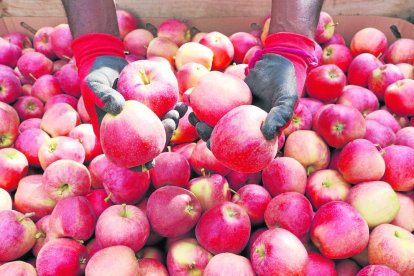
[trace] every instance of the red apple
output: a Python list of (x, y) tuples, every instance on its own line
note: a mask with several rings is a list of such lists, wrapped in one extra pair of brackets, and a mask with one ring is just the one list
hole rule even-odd
[(398, 133), (396, 132), (401, 129), (401, 127), (398, 122), (397, 120), (389, 111), (380, 109), (381, 110), (377, 110), (370, 113), (366, 116), (366, 120), (373, 120), (385, 126), (390, 128), (394, 133)]
[(414, 127), (410, 126), (400, 129), (396, 134), (396, 138), (395, 143), (397, 145), (407, 146), (413, 148), (414, 148)]
[[(164, 237), (161, 236), (152, 229), (154, 228), (151, 227), (149, 236), (147, 240), (145, 246), (154, 245), (160, 242)], [(143, 211), (146, 216), (147, 213), (147, 209), (148, 197), (144, 197), (136, 206), (142, 211)], [(137, 254), (137, 257), (140, 258), (140, 252), (145, 250), (145, 249), (149, 247), (144, 247), (144, 248), (140, 250)], [(164, 264), (164, 257), (162, 257), (162, 261)], [(172, 238), (174, 239), (178, 239), (181, 237), (176, 237), (178, 238)], [(167, 241), (168, 243), (168, 240), (171, 238), (168, 238)]]
[(208, 73), (209, 71), (207, 68), (202, 65), (198, 63), (192, 62), (184, 64), (176, 73), (180, 93), (182, 94), (188, 89), (196, 86), (200, 78)]
[(97, 138), (93, 130), (93, 128), (91, 124), (80, 124), (72, 129), (69, 133), (68, 136), (80, 142), (82, 145), (85, 151), (85, 162), (89, 162), (95, 157), (103, 153), (100, 143), (100, 142)]
[(32, 119), (28, 119), (20, 123), (20, 124), (18, 127), (18, 131), (20, 134), (24, 132), (25, 130), (33, 128), (40, 129), (41, 118), (30, 118)]
[(159, 261), (161, 263), (165, 263), (165, 256), (164, 252), (160, 249), (156, 247), (147, 246), (145, 247), (136, 253), (136, 255), (139, 260), (142, 259), (151, 259)]
[(1, 188), (0, 189), (0, 211), (7, 210), (12, 210), (12, 198), (10, 194), (5, 189)]
[(245, 73), (246, 69), (248, 66), (248, 64), (236, 64), (228, 66), (224, 72), (226, 74), (228, 74), (239, 78), (242, 80), (244, 80), (246, 76)]
[(350, 84), (357, 85), (364, 87), (368, 87), (368, 79), (372, 72), (374, 70), (378, 68), (384, 64), (375, 56), (369, 53), (362, 53), (354, 58), (349, 66), (348, 71), (347, 77)]
[(116, 11), (117, 21), (121, 38), (124, 39), (127, 34), (132, 31), (138, 28), (139, 23), (138, 22), (138, 21), (132, 13), (126, 10), (118, 9)]
[(319, 19), (316, 30), (315, 31), (315, 41), (318, 43), (322, 43), (326, 42), (330, 39), (331, 39), (334, 33), (335, 29), (335, 25), (331, 16), (327, 13), (321, 10), (320, 14)]
[(104, 188), (103, 183), (103, 174), (105, 170), (106, 170), (109, 163), (107, 159), (104, 154), (101, 154), (92, 159), (88, 166), (88, 170), (89, 170), (91, 177), (91, 185), (92, 189), (100, 189)]
[(0, 38), (0, 64), (8, 66), (14, 68), (17, 64), (18, 59), (19, 59), (22, 54), (22, 49), (16, 45), (13, 44), (3, 38)]
[(80, 124), (80, 119), (79, 115), (73, 107), (68, 104), (64, 103), (58, 103), (53, 105), (53, 106), (46, 110), (42, 118), (41, 129), (48, 133), (53, 137), (62, 136), (67, 136), (76, 126)]
[(385, 62), (390, 63), (396, 64), (399, 63), (412, 63), (414, 58), (414, 40), (409, 38), (400, 38), (393, 42), (385, 53), (384, 58)]
[(155, 38), (151, 40), (148, 46), (147, 50), (146, 55), (148, 59), (156, 57), (162, 57), (168, 60), (172, 67), (173, 66), (175, 65), (175, 59), (178, 48), (177, 44), (171, 40), (165, 37), (155, 37)]
[(349, 66), (353, 58), (350, 50), (344, 45), (337, 44), (333, 44), (324, 47), (322, 61), (321, 59), (322, 64), (334, 64), (338, 66), (343, 72), (347, 72)]
[(339, 262), (337, 262), (335, 267), (338, 276), (355, 276), (358, 272), (360, 269), (360, 268), (357, 263), (353, 261), (350, 259), (345, 259), (343, 260), (339, 260)]
[(73, 40), (71, 32), (68, 24), (60, 24), (56, 26), (55, 26), (53, 31), (51, 32), (49, 37), (51, 46), (53, 51), (58, 58), (62, 59), (68, 59), (72, 58), (73, 54), (71, 46), (72, 40)]
[(178, 125), (173, 134), (170, 141), (171, 144), (179, 144), (184, 143), (193, 142), (197, 140), (198, 136), (196, 129), (189, 121), (188, 119), (189, 115), (192, 111), (191, 105), (190, 107), (189, 105), (187, 111), (185, 114), (182, 118), (180, 118)]
[(85, 196), (86, 198), (89, 202), (95, 214), (96, 218), (98, 218), (104, 210), (113, 205), (111, 201), (110, 202), (110, 197), (106, 192), (104, 189), (96, 189), (94, 190), (93, 190)]
[(403, 74), (405, 79), (414, 79), (414, 66), (408, 63), (399, 63), (395, 65), (400, 69), (400, 70)]
[(25, 84), (21, 86), (22, 91), (22, 95), (25, 96), (31, 96), (31, 94), (32, 84)]
[(10, 73), (6, 71), (0, 71), (0, 101), (1, 101), (5, 103), (11, 103), (15, 102), (18, 97), (22, 95), (22, 90), (20, 82), (18, 78), (15, 74)]
[(186, 186), (190, 178), (190, 167), (189, 163), (185, 157), (178, 153), (170, 152), (163, 152), (155, 158), (156, 166), (149, 171), (150, 173), (151, 179), (153, 186), (157, 189), (164, 186), (169, 185), (182, 187)]
[(259, 42), (258, 39), (249, 33), (245, 32), (237, 32), (232, 34), (229, 38), (234, 47), (234, 60), (237, 64), (242, 63), (245, 57), (247, 52), (254, 46), (257, 46)]
[(403, 80), (404, 76), (396, 65), (390, 64), (386, 64), (375, 69), (374, 69), (368, 78), (368, 87), (380, 100), (384, 99), (384, 94), (388, 86), (394, 83), (399, 80)]
[(220, 253), (211, 258), (204, 270), (203, 273), (204, 276), (227, 275), (252, 276), (256, 275), (252, 267), (251, 263), (246, 257), (238, 255), (231, 253)]
[(370, 113), (374, 111), (379, 109), (379, 103), (378, 99), (374, 93), (368, 89), (360, 86), (354, 85), (346, 85), (343, 90), (339, 98), (337, 99), (336, 104), (340, 104), (344, 105), (351, 106), (359, 110), (364, 117)]
[(35, 80), (42, 76), (47, 74), (51, 74), (53, 67), (53, 62), (41, 53), (37, 52), (27, 52), (20, 57), (17, 63), (17, 67), (24, 77), (29, 77)]
[(414, 80), (410, 79), (403, 79), (393, 83), (386, 88), (384, 95), (385, 104), (388, 110), (393, 113), (400, 116), (414, 116), (414, 107), (413, 103), (414, 97)]
[(190, 41), (190, 31), (186, 24), (183, 22), (177, 19), (167, 19), (162, 22), (159, 26), (157, 32), (157, 36), (160, 37), (165, 37), (171, 40), (179, 46), (180, 46), (185, 43)]
[(54, 75), (54, 76), (58, 83), (60, 88), (63, 92), (67, 94), (75, 97), (78, 98), (81, 96), (80, 85), (80, 81), (78, 74), (78, 70), (75, 64), (71, 63), (68, 63), (60, 68)]
[(395, 145), (391, 145), (383, 149), (384, 153), (382, 156), (384, 159), (386, 168), (383, 180), (389, 183), (395, 191), (409, 191), (414, 188), (414, 166), (412, 166), (414, 159), (414, 149), (406, 146)]
[(69, 60), (65, 60), (60, 59), (53, 61), (53, 67), (52, 74), (54, 74), (58, 71), (65, 65), (69, 63)]
[(38, 29), (33, 38), (33, 44), (35, 51), (39, 52), (43, 54), (47, 57), (52, 60), (56, 59), (57, 57), (52, 48), (52, 46), (50, 40), (51, 33), (54, 31), (54, 27), (45, 26), (47, 27), (42, 27)]
[(366, 266), (357, 273), (356, 276), (360, 276), (379, 275), (395, 276), (402, 275), (385, 265), (370, 265)]
[(35, 268), (30, 264), (26, 262), (20, 261), (12, 261), (14, 262), (9, 262), (2, 265), (0, 265), (0, 274), (3, 275), (10, 275), (29, 276), (37, 276), (37, 273)]
[(2, 188), (9, 192), (16, 190), (19, 182), (27, 173), (28, 167), (28, 161), (25, 155), (21, 152), (14, 148), (4, 148), (0, 150), (0, 188)]
[(311, 129), (312, 125), (312, 115), (311, 113), (305, 105), (300, 102), (298, 102), (294, 109), (291, 121), (290, 122), (285, 128), (283, 131), (286, 136), (290, 135), (293, 131), (296, 131), (301, 129), (303, 130), (307, 130)]
[(329, 40), (324, 43), (323, 44), (324, 47), (326, 47), (333, 44), (338, 45), (342, 45), (346, 46), (345, 40), (343, 36), (342, 35), (338, 33), (334, 33), (332, 37)]
[[(196, 145), (197, 144), (193, 142), (191, 143), (185, 143), (177, 145), (173, 145), (171, 148), (172, 153), (173, 152), (176, 152), (182, 155), (190, 162), (190, 159), (194, 149), (195, 149)], [(192, 165), (191, 162), (190, 165)]]
[(211, 49), (199, 43), (195, 42), (187, 42), (180, 46), (176, 52), (175, 61), (175, 65), (178, 70), (187, 63), (195, 62), (201, 64), (209, 70), (211, 70), (212, 66), (214, 53)]
[(400, 202), (400, 209), (396, 216), (395, 217), (390, 223), (397, 226), (401, 227), (409, 231), (409, 232), (413, 232), (414, 230), (414, 198), (411, 197), (406, 194), (401, 193), (397, 193), (399, 204)]
[(151, 32), (145, 29), (136, 29), (131, 31), (124, 37), (123, 42), (125, 50), (129, 52), (131, 54), (133, 54), (141, 56), (146, 56), (148, 46), (150, 42), (154, 37)]
[(44, 107), (42, 101), (41, 102), (38, 98), (31, 96), (22, 96), (17, 99), (13, 106), (16, 110), (18, 114), (20, 119), (23, 121), (27, 119), (34, 118), (41, 118), (43, 114)]
[(343, 89), (346, 84), (346, 76), (338, 66), (334, 64), (326, 64), (315, 68), (309, 72), (307, 79), (305, 84), (307, 93), (309, 96), (320, 100), (324, 102), (331, 102), (336, 100), (340, 96)]
[(320, 108), (325, 104), (319, 100), (312, 98), (299, 98), (298, 102), (303, 105), (308, 109), (312, 116), (312, 119)]
[(309, 252), (308, 255), (309, 259), (306, 271), (306, 275), (313, 275), (336, 276), (337, 274), (334, 261), (323, 256), (322, 255), (315, 252)]
[(230, 64), (233, 59), (234, 55), (234, 47), (230, 39), (225, 35), (219, 32), (215, 31), (206, 34), (199, 42), (201, 44), (208, 47), (213, 51), (213, 55), (212, 70), (224, 71)]
[(56, 78), (52, 75), (48, 74), (45, 74), (37, 79), (34, 83), (31, 90), (31, 96), (33, 96), (39, 99), (44, 103), (47, 103), (49, 99), (50, 99), (54, 96), (59, 95), (62, 93), (61, 88), (60, 88)]
[[(143, 259), (139, 259), (138, 262), (139, 269), (138, 267), (137, 275), (148, 275), (167, 276), (169, 275), (166, 268), (165, 267), (160, 261), (154, 259), (145, 258)], [(115, 273), (119, 273), (118, 271)]]
[(57, 239), (56, 235), (51, 231), (51, 228), (49, 222), (50, 215), (46, 215), (36, 222), (37, 232), (35, 238), (36, 236), (36, 242), (32, 249), (32, 252), (34, 256), (38, 256), (38, 254), (42, 247), (47, 243), (52, 240)]
[(365, 28), (360, 30), (354, 34), (351, 40), (350, 48), (354, 57), (362, 53), (369, 53), (377, 57), (385, 52), (387, 48), (387, 38), (383, 32), (375, 28)]
[(223, 176), (227, 175), (231, 171), (224, 164), (217, 160), (213, 154), (207, 147), (206, 143), (200, 139), (197, 143), (193, 150), (189, 161), (192, 168), (198, 175), (202, 175), (203, 170), (205, 174), (212, 174), (217, 173)]
[(80, 97), (77, 104), (77, 111), (79, 115), (82, 122), (85, 123), (90, 123), (91, 121), (90, 117), (85, 107), (85, 106), (84, 102), (83, 97)]
[(257, 184), (261, 183), (262, 176), (262, 172), (252, 173), (243, 173), (235, 171), (231, 171), (230, 173), (226, 175), (226, 178), (229, 184), (230, 188), (236, 191), (248, 184)]

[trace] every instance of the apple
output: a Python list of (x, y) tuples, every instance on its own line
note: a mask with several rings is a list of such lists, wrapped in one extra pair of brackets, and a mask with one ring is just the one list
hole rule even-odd
[(249, 216), (252, 225), (261, 225), (264, 221), (264, 217), (265, 211), (268, 205), (272, 198), (268, 191), (263, 187), (257, 184), (248, 184), (239, 189), (232, 197), (232, 202), (237, 204), (244, 208)]
[(382, 179), (385, 171), (385, 163), (380, 152), (378, 151), (376, 147), (371, 141), (364, 139), (355, 139), (344, 146), (339, 156), (338, 163), (338, 169), (346, 181), (355, 184), (370, 181), (376, 181)]
[(330, 152), (327, 144), (323, 141), (322, 137), (318, 135), (319, 134), (312, 130), (298, 130), (289, 135), (285, 143), (284, 150), (284, 157), (288, 157), (296, 159), (306, 170), (306, 174), (309, 175), (313, 172), (318, 170), (327, 168), (329, 164), (330, 156)]
[(196, 143), (194, 142), (190, 142), (192, 143), (184, 143), (177, 145), (172, 145), (171, 150), (172, 152), (176, 152), (182, 155), (190, 162), (190, 159), (193, 151), (196, 146)]
[(391, 63), (395, 64), (402, 63), (412, 63), (414, 58), (414, 41), (413, 39), (405, 38), (400, 38), (393, 42), (388, 48), (384, 55), (384, 59), (386, 63)]
[(85, 151), (85, 162), (89, 162), (95, 157), (103, 153), (100, 143), (93, 130), (93, 128), (91, 124), (80, 124), (75, 127), (69, 132), (68, 137), (70, 137), (80, 142), (82, 145)]
[[(155, 113), (145, 105), (136, 101), (131, 100), (125, 102), (124, 107), (120, 114), (114, 115), (107, 112), (103, 119), (100, 128), (100, 139), (102, 148), (104, 153), (109, 160), (118, 166), (129, 168), (144, 164), (152, 160), (161, 153), (165, 145), (166, 139), (164, 127)], [(113, 145), (117, 145), (115, 148)], [(128, 133), (128, 135), (123, 134)]]
[[(137, 275), (148, 275), (167, 276), (169, 275), (166, 268), (165, 267), (160, 261), (154, 259), (145, 258), (143, 259), (139, 259), (138, 262), (139, 269), (138, 267)], [(115, 272), (118, 273), (118, 272), (119, 271)]]
[(179, 87), (180, 94), (182, 94), (188, 89), (196, 86), (202, 76), (206, 75), (209, 71), (207, 68), (200, 64), (195, 62), (191, 62), (185, 64), (178, 70), (176, 74)]
[(58, 71), (65, 65), (69, 63), (69, 60), (65, 60), (59, 59), (58, 60), (54, 60), (53, 63), (53, 67), (52, 74), (54, 74)]
[(138, 207), (131, 205), (114, 205), (106, 209), (100, 216), (97, 221), (95, 231), (95, 237), (104, 249), (105, 248), (117, 245), (124, 245), (130, 247), (132, 250), (137, 251), (141, 249), (145, 244), (150, 232), (150, 225), (146, 216)]
[(190, 41), (190, 31), (186, 24), (183, 22), (177, 19), (168, 19), (161, 22), (161, 23), (158, 27), (157, 32), (157, 36), (160, 37), (165, 37), (176, 43), (176, 45), (180, 46)]
[(335, 44), (330, 44), (332, 45), (325, 46), (323, 50), (323, 55), (321, 60), (322, 64), (334, 64), (338, 66), (343, 72), (347, 72), (349, 66), (353, 58), (351, 52), (345, 45)]
[(360, 276), (379, 275), (395, 276), (402, 275), (385, 265), (368, 265), (361, 269), (356, 275), (356, 276)]
[(81, 96), (78, 101), (77, 107), (77, 111), (79, 115), (82, 122), (85, 123), (90, 123), (91, 121), (89, 114), (85, 107), (84, 101), (82, 96)]
[(202, 65), (210, 71), (212, 67), (214, 52), (209, 48), (199, 43), (195, 42), (187, 42), (180, 46), (176, 52), (175, 59), (175, 65), (178, 71), (180, 68), (187, 63), (194, 62), (198, 63)]
[(51, 74), (53, 67), (53, 62), (40, 52), (27, 52), (22, 55), (17, 62), (17, 67), (21, 73), (25, 77), (29, 77), (35, 80), (42, 76), (47, 74)]
[(34, 118), (41, 118), (43, 114), (44, 106), (42, 102), (38, 98), (31, 96), (22, 96), (18, 98), (17, 99), (13, 106), (17, 112), (19, 116), (19, 118), (23, 121), (27, 119)]
[(31, 94), (32, 84), (23, 84), (21, 87), (23, 97), (24, 96), (31, 96)]
[(41, 129), (51, 135), (51, 137), (63, 136), (67, 136), (76, 126), (80, 124), (80, 119), (79, 115), (73, 107), (66, 103), (56, 103), (48, 109), (45, 112), (42, 118), (41, 125)]
[(414, 273), (414, 254), (412, 253), (414, 249), (414, 235), (401, 227), (389, 224), (383, 224), (376, 227), (371, 233), (368, 248), (368, 254), (370, 265), (384, 265), (396, 271), (401, 275), (410, 275)]
[(103, 249), (102, 248), (101, 245), (100, 245), (94, 237), (87, 242), (86, 247), (89, 259), (99, 251)]
[(198, 43), (203, 37), (206, 33), (207, 32), (197, 32), (196, 35), (195, 33), (191, 39), (192, 42), (196, 42)]
[(52, 33), (54, 30), (54, 28), (49, 26), (45, 26), (38, 29), (34, 35), (33, 40), (33, 44), (35, 51), (39, 52), (43, 54), (47, 57), (52, 60), (55, 60), (57, 57), (52, 48), (50, 37)]
[(89, 170), (91, 177), (91, 185), (92, 189), (100, 189), (104, 188), (103, 183), (103, 174), (105, 170), (106, 170), (109, 163), (107, 159), (104, 154), (101, 154), (92, 159), (88, 166), (88, 170)]
[(203, 170), (207, 174), (212, 174), (216, 173), (221, 175), (226, 176), (231, 170), (222, 163), (223, 162), (218, 161), (211, 151), (207, 147), (206, 143), (200, 139), (197, 143), (192, 152), (190, 158), (190, 164), (192, 168), (198, 175), (202, 175)]
[(190, 167), (189, 163), (185, 157), (178, 153), (172, 152), (163, 152), (154, 159), (155, 160), (156, 166), (150, 170), (149, 169), (152, 185), (157, 189), (164, 186), (169, 185), (181, 187), (185, 187), (190, 179)]
[(20, 82), (18, 78), (15, 74), (10, 73), (6, 71), (0, 71), (0, 101), (4, 102), (9, 104), (15, 102), (18, 97), (22, 95), (22, 90)]
[(179, 48), (176, 43), (169, 39), (165, 37), (156, 37), (150, 41), (148, 46), (147, 49), (146, 55), (148, 59), (150, 59), (156, 57), (163, 57), (168, 60), (172, 67), (173, 66), (175, 65), (175, 60), (176, 54)]
[(384, 96), (385, 104), (388, 110), (393, 113), (400, 116), (410, 116), (414, 115), (414, 105), (412, 104), (414, 97), (414, 80), (410, 79), (403, 79), (395, 82), (389, 85), (384, 92)]
[(205, 249), (193, 238), (186, 238), (176, 241), (168, 248), (167, 259), (167, 267), (170, 275), (205, 275), (204, 270), (212, 257), (212, 254)]
[(293, 113), (292, 118), (288, 125), (287, 125), (283, 131), (286, 136), (290, 135), (292, 132), (300, 129), (304, 130), (308, 130), (311, 129), (312, 125), (312, 115), (311, 113), (305, 105), (300, 102), (298, 102), (295, 107)]
[(352, 259), (343, 259), (345, 260), (340, 260), (337, 262), (336, 263), (335, 268), (338, 276), (355, 276), (358, 272), (360, 269), (360, 268), (356, 262), (351, 260)]
[(0, 188), (0, 211), (7, 210), (12, 210), (12, 198), (9, 192), (2, 188)]
[(318, 23), (315, 32), (315, 41), (318, 43), (324, 43), (331, 39), (334, 34), (336, 24), (333, 21), (332, 17), (327, 13), (321, 10)]
[(113, 205), (111, 201), (110, 200), (110, 196), (108, 195), (104, 189), (94, 189), (89, 193), (85, 196), (86, 198), (89, 202), (95, 214), (96, 218), (98, 218), (104, 210)]
[(30, 38), (25, 34), (21, 32), (11, 32), (7, 34), (2, 37), (7, 40), (11, 43), (23, 49), (26, 48), (32, 48), (32, 42)]
[(396, 65), (392, 64), (386, 64), (375, 69), (374, 69), (368, 78), (368, 87), (380, 100), (384, 99), (384, 95), (386, 90), (388, 86), (394, 83), (399, 80), (403, 80), (404, 76)]
[(338, 275), (336, 270), (334, 261), (325, 257), (318, 253), (314, 252), (309, 252), (308, 254), (309, 260), (307, 265), (306, 274), (307, 275), (324, 275), (328, 276), (329, 275), (334, 276)]
[(351, 186), (342, 176), (337, 170), (331, 169), (327, 169), (323, 170), (320, 170), (313, 173), (308, 177), (306, 188), (306, 194), (309, 199), (314, 207), (318, 209), (325, 204), (332, 201), (345, 201), (346, 198), (351, 188)]
[(271, 162), (267, 167), (263, 169), (262, 174), (263, 187), (269, 192), (272, 197), (274, 197), (285, 192), (297, 192), (303, 194), (305, 193), (306, 184), (307, 178), (306, 171), (304, 167), (300, 162), (293, 158), (286, 156), (278, 157), (271, 161)]
[(395, 144), (398, 145), (407, 146), (413, 148), (414, 148), (414, 128), (413, 126), (409, 126), (401, 129), (396, 133), (396, 137)]
[(38, 254), (42, 247), (48, 242), (52, 240), (57, 239), (56, 235), (51, 231), (51, 226), (49, 223), (50, 215), (45, 215), (47, 216), (44, 216), (36, 222), (37, 232), (35, 238), (36, 238), (36, 242), (32, 249), (32, 252), (34, 256), (38, 256)]
[(161, 263), (165, 263), (165, 256), (164, 252), (160, 249), (156, 247), (147, 246), (145, 247), (136, 253), (136, 255), (139, 260), (142, 259), (153, 259), (158, 261)]
[(308, 259), (308, 254), (304, 246), (296, 236), (287, 230), (280, 228), (273, 228), (266, 231), (259, 235), (252, 245), (249, 255), (253, 268), (257, 275), (276, 275), (280, 274), (287, 275), (305, 275)]
[(262, 172), (261, 171), (256, 173), (243, 173), (235, 171), (231, 171), (230, 173), (226, 175), (226, 178), (228, 182), (231, 189), (236, 191), (248, 184), (260, 184), (261, 182), (262, 176)]
[(234, 61), (238, 64), (242, 63), (245, 57), (247, 52), (253, 47), (259, 45), (259, 42), (257, 38), (251, 34), (246, 32), (237, 32), (235, 33), (234, 33), (229, 37), (232, 44), (233, 44), (234, 50)]
[(368, 245), (369, 237), (369, 230), (367, 222), (364, 219), (350, 204), (342, 201), (331, 201), (321, 206), (316, 212), (311, 225), (311, 240), (324, 256), (331, 259), (342, 259), (351, 257), (359, 253)]
[(246, 76), (245, 72), (247, 67), (248, 67), (248, 64), (233, 64), (235, 65), (231, 65), (224, 70), (224, 74), (228, 74), (241, 79), (242, 80), (244, 80)]
[(116, 11), (117, 21), (119, 29), (121, 39), (124, 39), (128, 33), (138, 28), (139, 23), (138, 21), (132, 13), (126, 10), (121, 9), (117, 9)]
[(80, 85), (81, 80), (79, 78), (78, 74), (78, 70), (75, 64), (73, 63), (68, 63), (60, 68), (54, 75), (54, 76), (58, 83), (60, 88), (63, 92), (67, 94), (75, 97), (78, 98), (81, 96)]
[(87, 260), (87, 252), (86, 247), (79, 242), (68, 238), (61, 238), (52, 240), (45, 244), (39, 252), (36, 261), (36, 269), (39, 275), (58, 275), (62, 274), (73, 275), (78, 275), (83, 274)]
[(363, 53), (353, 58), (348, 68), (347, 76), (349, 84), (358, 85), (364, 87), (368, 87), (368, 79), (372, 72), (374, 70), (378, 68), (384, 64), (375, 56), (369, 53)]
[(22, 49), (16, 45), (11, 43), (5, 39), (4, 38), (0, 38), (0, 64), (8, 66), (14, 68), (17, 64), (18, 59), (21, 57), (22, 53)]
[[(152, 229), (154, 228), (151, 227), (149, 236), (147, 240), (145, 246), (154, 245), (160, 242), (160, 241), (164, 239), (165, 238), (161, 236)], [(147, 209), (148, 197), (144, 197), (136, 206), (142, 211), (143, 211), (146, 216), (147, 213)], [(136, 254), (139, 259), (140, 257), (142, 252), (140, 251), (144, 251), (144, 250), (149, 247), (145, 247), (142, 249)], [(164, 257), (162, 257), (162, 261), (164, 264)], [(176, 237), (178, 238), (174, 238), (174, 239), (178, 239), (181, 237)], [(168, 243), (168, 238), (167, 241)]]
[[(228, 252), (229, 253), (239, 254), (244, 249), (248, 242), (251, 230), (250, 227), (250, 220), (248, 215), (243, 208), (236, 204), (231, 202), (224, 202), (209, 209), (202, 214), (195, 228), (196, 237), (201, 246), (202, 246), (213, 254)], [(211, 229), (215, 229), (215, 231), (211, 231)]]
[(344, 105), (351, 106), (359, 110), (364, 117), (370, 113), (374, 111), (379, 109), (379, 103), (378, 99), (374, 93), (370, 90), (360, 86), (354, 85), (346, 85), (342, 91), (341, 95), (339, 97), (336, 102), (336, 104), (340, 104)]
[(313, 118), (317, 112), (324, 104), (322, 101), (312, 98), (299, 98), (298, 102), (303, 105), (308, 109), (312, 116), (312, 120)]
[(189, 114), (193, 111), (191, 107), (192, 106), (188, 106), (187, 111), (184, 116), (180, 118), (177, 128), (174, 131), (172, 136), (170, 140), (170, 144), (179, 144), (184, 143), (193, 142), (197, 140), (198, 136), (196, 129), (189, 121)]
[(352, 53), (354, 57), (362, 53), (369, 53), (377, 57), (381, 54), (384, 54), (387, 48), (387, 38), (383, 32), (375, 28), (370, 27), (366, 28), (360, 30), (354, 34), (351, 40), (350, 47)]
[(37, 276), (37, 273), (35, 268), (30, 264), (26, 262), (21, 261), (17, 261), (9, 262), (2, 265), (0, 265), (0, 274), (3, 275), (14, 275), (33, 276)]
[(124, 37), (123, 42), (125, 50), (129, 52), (131, 54), (133, 54), (141, 56), (146, 56), (147, 49), (150, 42), (154, 38), (153, 34), (149, 31), (145, 29), (136, 29), (131, 31)]
[(0, 150), (0, 188), (2, 188), (9, 192), (15, 191), (18, 186), (19, 181), (27, 174), (28, 168), (28, 161), (25, 155), (21, 152), (14, 148), (4, 148)]
[(256, 275), (254, 271), (251, 263), (246, 257), (238, 255), (231, 253), (221, 253), (212, 257), (205, 268), (203, 272), (203, 276), (224, 275), (231, 275), (248, 276), (252, 276)]
[(34, 174), (27, 176), (23, 177), (19, 182), (16, 192), (14, 196), (14, 209), (22, 213), (29, 213), (33, 212), (32, 220), (37, 221), (43, 217), (47, 215), (51, 214), (57, 202), (51, 198), (46, 192), (43, 186), (42, 179), (42, 175), (38, 174)]
[(73, 40), (71, 32), (68, 24), (60, 24), (56, 26), (55, 26), (53, 31), (50, 34), (49, 38), (51, 47), (56, 56), (61, 59), (71, 59), (73, 56), (72, 47), (71, 49), (71, 44)]
[(334, 64), (325, 64), (327, 65), (322, 65), (311, 70), (308, 75), (305, 85), (307, 93), (310, 97), (318, 99), (324, 102), (331, 102), (336, 100), (340, 96), (343, 89), (346, 84), (346, 77), (342, 70), (338, 66)]
[(366, 120), (373, 120), (383, 125), (388, 127), (395, 133), (397, 133), (401, 128), (397, 120), (389, 111), (380, 109), (381, 110), (377, 110), (370, 113), (366, 116)]
[(0, 245), (0, 262), (6, 262), (15, 260), (19, 258), (29, 251), (34, 245), (36, 240), (35, 237), (37, 229), (34, 223), (30, 218), (31, 214), (27, 214), (25, 215), (19, 212), (12, 210), (4, 210), (0, 212), (0, 230), (3, 235), (2, 243)]
[(385, 172), (383, 178), (384, 181), (389, 183), (395, 191), (409, 191), (414, 188), (414, 168), (412, 165), (414, 161), (414, 149), (406, 146), (396, 145), (392, 145), (383, 149), (384, 152), (382, 156), (385, 162)]
[(34, 128), (39, 129), (40, 129), (41, 118), (32, 118), (21, 122), (19, 126), (18, 127), (18, 133), (20, 134), (24, 132), (25, 130)]
[(216, 31), (206, 33), (203, 37), (199, 42), (200, 44), (209, 47), (213, 52), (213, 60), (211, 70), (223, 71), (229, 66), (233, 59), (234, 55), (234, 47), (230, 39), (225, 35)]
[(40, 167), (40, 163), (38, 154), (39, 150), (42, 145), (50, 140), (49, 134), (40, 129), (34, 128), (30, 128), (20, 133), (20, 134), (16, 140), (14, 147), (25, 155), (28, 161), (29, 165), (36, 167)]
[(54, 96), (59, 95), (62, 93), (61, 89), (57, 80), (54, 76), (49, 74), (46, 74), (36, 79), (31, 89), (31, 96), (33, 96), (39, 99), (44, 103), (46, 103)]
[(338, 45), (342, 45), (346, 46), (345, 40), (343, 36), (342, 35), (338, 33), (334, 33), (332, 37), (329, 40), (324, 43), (323, 42), (323, 47), (326, 47), (333, 44)]
[(409, 231), (409, 232), (413, 232), (414, 230), (414, 220), (413, 216), (414, 212), (414, 198), (411, 197), (406, 194), (401, 193), (397, 193), (398, 200), (400, 204), (400, 209), (396, 216), (394, 218), (390, 223), (397, 226), (401, 227)]

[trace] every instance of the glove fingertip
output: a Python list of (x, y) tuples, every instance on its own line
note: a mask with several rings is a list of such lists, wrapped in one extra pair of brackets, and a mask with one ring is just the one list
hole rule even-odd
[(201, 122), (199, 120), (194, 113), (195, 112), (191, 112), (188, 117), (188, 119), (191, 125), (193, 125), (194, 127), (198, 124), (197, 123)]
[(204, 141), (208, 141), (210, 138), (211, 134), (213, 130), (213, 128), (202, 122), (198, 122), (196, 125), (196, 130), (200, 138)]
[(188, 106), (184, 103), (183, 102), (179, 102), (174, 109), (179, 113), (179, 118), (181, 118), (185, 115), (188, 110)]

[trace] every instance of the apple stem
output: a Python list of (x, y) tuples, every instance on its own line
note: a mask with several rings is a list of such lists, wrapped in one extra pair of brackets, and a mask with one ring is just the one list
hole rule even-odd
[(145, 69), (141, 69), (140, 71), (139, 69), (139, 73), (141, 77), (144, 84), (146, 85), (150, 84), (150, 80), (144, 70)]
[(171, 152), (171, 146), (167, 146), (167, 151), (170, 152)]
[(81, 257), (80, 260), (80, 264), (82, 265), (86, 263), (86, 258), (85, 257)]
[(313, 172), (314, 168), (313, 166), (308, 166), (306, 169), (307, 176), (308, 176)]
[(36, 81), (38, 79), (31, 73), (29, 73), (29, 75), (32, 79)]
[(23, 28), (27, 30), (31, 33), (34, 34), (36, 34), (37, 30), (35, 29), (31, 26), (25, 22), (20, 22), (20, 24)]
[(39, 232), (35, 234), (35, 239), (38, 239), (42, 237), (46, 237), (44, 233), (40, 232)]
[(124, 49), (124, 54), (127, 55), (131, 54), (130, 53), (129, 51), (125, 50)]
[(35, 215), (35, 212), (30, 212), (32, 213), (27, 213), (22, 216), (22, 217), (17, 220), (20, 222), (22, 222), (24, 219), (32, 217)]
[(112, 192), (110, 192), (106, 198), (105, 197), (104, 202), (106, 202), (107, 203), (110, 199), (112, 195)]
[(80, 239), (73, 239), (76, 241), (82, 244), (84, 244), (84, 241)]
[(378, 60), (383, 56), (383, 52), (379, 53), (379, 55), (375, 58)]
[(381, 145), (377, 143), (373, 145), (377, 148), (378, 148), (380, 154), (383, 155), (385, 154), (385, 150), (380, 146)]
[(126, 217), (127, 216), (127, 212), (126, 205), (125, 203), (122, 204), (123, 212), (122, 217)]
[(204, 168), (201, 168), (201, 173), (203, 177), (206, 177), (206, 172)]
[(65, 55), (62, 55), (63, 58), (70, 60), (71, 58)]
[(236, 191), (231, 188), (229, 188), (230, 191), (236, 195), (240, 197), (240, 194)]

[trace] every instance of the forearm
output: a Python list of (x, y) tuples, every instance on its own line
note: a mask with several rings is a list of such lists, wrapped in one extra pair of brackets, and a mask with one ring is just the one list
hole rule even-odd
[(62, 0), (68, 20), (71, 31), (74, 38), (90, 33), (105, 33), (119, 37), (119, 32), (114, 1), (115, 0)]
[(318, 24), (319, 16), (324, 0), (272, 0), (272, 6), (270, 28), (270, 33), (285, 32), (290, 32), (305, 35), (314, 40), (314, 35), (317, 24)]

